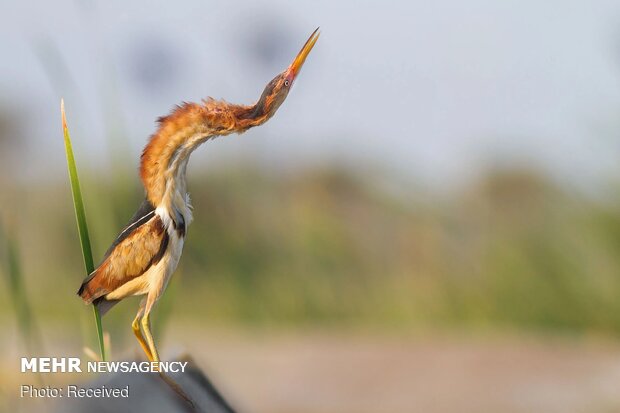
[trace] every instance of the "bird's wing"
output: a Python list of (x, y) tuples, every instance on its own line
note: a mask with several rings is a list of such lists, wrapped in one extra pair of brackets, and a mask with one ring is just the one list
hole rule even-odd
[(103, 262), (107, 258), (119, 243), (120, 243), (136, 229), (142, 225), (148, 222), (153, 216), (155, 212), (155, 208), (149, 201), (145, 199), (139, 208), (135, 213), (123, 231), (120, 233), (104, 255)]
[(141, 275), (151, 267), (160, 261), (166, 250), (169, 238), (160, 217), (151, 211), (142, 219), (137, 220), (123, 231), (112, 245), (99, 267), (85, 279), (78, 293), (87, 304), (115, 290), (127, 282)]

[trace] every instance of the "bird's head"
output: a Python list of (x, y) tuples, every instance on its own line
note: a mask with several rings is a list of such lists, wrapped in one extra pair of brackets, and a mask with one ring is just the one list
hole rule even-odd
[(308, 39), (289, 67), (275, 77), (268, 83), (255, 107), (256, 114), (259, 114), (265, 117), (265, 120), (273, 116), (282, 103), (283, 103), (292, 87), (306, 59), (316, 42), (320, 34), (317, 28)]

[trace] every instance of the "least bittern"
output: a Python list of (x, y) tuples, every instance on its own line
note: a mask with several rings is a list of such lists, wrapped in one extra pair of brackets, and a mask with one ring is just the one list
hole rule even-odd
[(182, 252), (186, 230), (192, 219), (192, 209), (186, 187), (186, 170), (190, 154), (201, 144), (214, 137), (244, 132), (251, 128), (262, 124), (272, 117), (286, 98), (306, 59), (318, 38), (318, 28), (312, 34), (290, 66), (268, 83), (258, 101), (253, 105), (237, 105), (209, 98), (201, 103), (184, 103), (176, 107), (170, 115), (160, 118), (158, 130), (152, 135), (141, 156), (140, 175), (146, 194), (146, 198), (127, 226), (108, 249), (100, 265), (83, 282), (77, 294), (87, 303), (94, 303), (103, 315), (115, 304), (128, 296), (144, 296), (132, 325), (132, 329), (149, 361), (159, 361), (159, 355), (151, 333), (149, 316), (153, 307), (164, 291), (177, 266)]

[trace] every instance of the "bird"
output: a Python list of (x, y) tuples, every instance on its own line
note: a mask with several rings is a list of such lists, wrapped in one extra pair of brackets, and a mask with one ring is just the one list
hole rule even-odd
[(249, 105), (232, 104), (225, 101), (208, 98), (199, 103), (181, 103), (169, 115), (159, 118), (157, 131), (152, 134), (142, 152), (140, 160), (139, 174), (145, 190), (145, 200), (106, 252), (99, 266), (84, 279), (77, 293), (86, 304), (95, 304), (102, 316), (121, 300), (131, 296), (142, 296), (137, 314), (132, 323), (132, 330), (148, 360), (152, 362), (159, 362), (160, 358), (151, 330), (150, 315), (154, 306), (165, 290), (180, 261), (187, 229), (193, 218), (190, 200), (187, 190), (186, 171), (190, 155), (200, 145), (215, 137), (244, 132), (268, 121), (276, 112), (288, 95), (320, 33), (318, 27), (308, 39), (291, 64), (268, 83), (256, 103)]

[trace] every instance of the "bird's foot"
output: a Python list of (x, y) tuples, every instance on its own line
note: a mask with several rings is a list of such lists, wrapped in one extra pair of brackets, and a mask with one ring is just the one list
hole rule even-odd
[(166, 374), (162, 372), (158, 372), (163, 381), (176, 393), (190, 405), (192, 409), (195, 409), (195, 405), (193, 401), (185, 392), (179, 385), (176, 381)]

